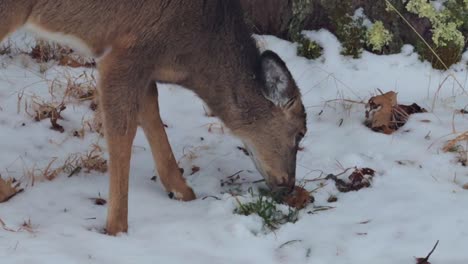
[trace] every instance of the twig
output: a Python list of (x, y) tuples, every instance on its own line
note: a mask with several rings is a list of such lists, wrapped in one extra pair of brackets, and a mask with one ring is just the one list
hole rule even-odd
[(430, 257), (437, 247), (439, 242), (439, 240), (437, 240), (437, 241), (432, 249), (425, 258), (417, 258), (417, 263), (420, 264), (426, 264), (430, 263), (428, 261)]
[(19, 232), (17, 231), (16, 231), (6, 226), (6, 224), (2, 221), (4, 220), (0, 219), (0, 224), (5, 231), (14, 232)]
[(325, 101), (325, 103), (338, 102), (346, 102), (356, 104), (361, 104), (365, 105), (366, 103), (361, 101), (357, 101), (349, 99), (331, 99), (333, 100), (329, 100)]
[(227, 177), (228, 178), (232, 178), (236, 176), (245, 170), (241, 170)]
[(282, 244), (277, 248), (280, 249), (287, 245), (299, 242), (302, 242), (302, 240), (292, 240), (288, 241)]
[(214, 196), (213, 196), (209, 195), (211, 196), (206, 196), (201, 199), (204, 200), (208, 198), (212, 198), (216, 200), (221, 200), (221, 198)]

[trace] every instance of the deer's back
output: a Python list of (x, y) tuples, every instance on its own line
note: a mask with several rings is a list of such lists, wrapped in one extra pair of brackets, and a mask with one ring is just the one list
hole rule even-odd
[(116, 46), (123, 40), (134, 40), (133, 45), (139, 45), (151, 48), (159, 44), (161, 48), (170, 44), (181, 47), (191, 46), (190, 42), (197, 42), (204, 38), (213, 39), (226, 32), (228, 24), (232, 19), (241, 17), (240, 12), (236, 12), (237, 3), (233, 1), (213, 0), (104, 0), (97, 1), (93, 0), (10, 0), (27, 2), (32, 5), (26, 24), (38, 31), (51, 32), (57, 32), (62, 35), (76, 37), (84, 41), (97, 54), (102, 52), (109, 46)]

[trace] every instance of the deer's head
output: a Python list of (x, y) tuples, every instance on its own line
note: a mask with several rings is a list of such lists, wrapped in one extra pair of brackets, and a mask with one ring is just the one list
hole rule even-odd
[(293, 188), (295, 183), (296, 157), (299, 147), (299, 143), (306, 133), (306, 116), (305, 109), (302, 103), (300, 91), (297, 86), (285, 64), (274, 52), (266, 51), (261, 55), (260, 72), (260, 82), (256, 82), (260, 87), (268, 109), (267, 114), (263, 114), (254, 122), (251, 125), (243, 127), (240, 135), (251, 157), (257, 168), (266, 180), (267, 185), (275, 191), (289, 192)]

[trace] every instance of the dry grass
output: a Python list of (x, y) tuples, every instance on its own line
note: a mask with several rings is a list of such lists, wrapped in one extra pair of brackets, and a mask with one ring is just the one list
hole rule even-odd
[(61, 112), (66, 109), (66, 106), (62, 103), (55, 103), (40, 101), (36, 98), (32, 100), (32, 106), (34, 113), (30, 114), (26, 108), (26, 112), (36, 121), (41, 121), (45, 119), (62, 119)]
[(192, 162), (199, 157), (199, 152), (208, 150), (210, 148), (207, 146), (196, 146), (198, 147), (191, 146), (187, 146), (183, 148), (182, 153), (183, 154), (181, 158), (178, 160), (178, 164), (182, 163), (184, 161)]
[[(25, 112), (32, 118), (36, 121), (39, 122), (45, 119), (49, 119), (51, 123), (51, 129), (62, 133), (66, 130), (57, 122), (62, 119), (61, 112), (67, 108), (63, 102), (57, 103), (45, 102), (41, 100), (37, 97), (33, 97), (30, 107), (26, 101), (25, 108)], [(32, 108), (34, 113), (29, 113), (29, 107)], [(20, 104), (21, 99), (19, 96), (19, 104)]]
[(468, 131), (466, 131), (455, 138), (447, 142), (447, 144), (443, 147), (444, 152), (450, 152), (455, 148), (456, 148), (459, 143), (464, 141), (468, 141)]
[(2, 219), (0, 219), (0, 225), (3, 229), (4, 230), (10, 232), (17, 232), (26, 231), (30, 233), (34, 233), (37, 231), (35, 231), (31, 221), (31, 219), (25, 220), (21, 226), (19, 228), (15, 229), (8, 227)]
[(468, 166), (468, 131), (467, 131), (448, 141), (443, 148), (444, 153), (445, 152), (449, 152), (456, 153), (458, 162), (459, 162), (464, 166)]
[(101, 148), (97, 145), (93, 145), (91, 150), (84, 154), (74, 154), (70, 155), (68, 159), (67, 159), (62, 167), (63, 171), (70, 177), (84, 170), (85, 173), (90, 173), (93, 171), (103, 173), (107, 172), (108, 168), (107, 160), (103, 156), (103, 152)]
[(23, 168), (23, 173), (27, 180), (28, 179), (31, 184), (31, 186), (34, 186), (36, 181), (45, 181), (43, 180), (51, 181), (55, 179), (62, 171), (61, 167), (55, 168), (51, 166), (56, 162), (57, 158), (53, 158), (44, 169), (38, 169), (35, 164), (33, 167), (27, 168)]
[(96, 112), (94, 118), (83, 122), (82, 128), (73, 132), (75, 136), (83, 138), (86, 130), (89, 129), (90, 132), (97, 132), (101, 134), (102, 126), (102, 122), (100, 114), (97, 110), (97, 101), (98, 97), (97, 86), (97, 81), (94, 73), (84, 71), (81, 75), (75, 76), (66, 71), (61, 77), (53, 80), (43, 80), (48, 83), (48, 89), (51, 99), (44, 100), (38, 96), (24, 93), (27, 86), (17, 94), (18, 99), (17, 104), (17, 113), (19, 114), (24, 107), (25, 112), (34, 120), (38, 122), (49, 118), (51, 124), (51, 129), (61, 132), (65, 131), (63, 127), (57, 123), (63, 119), (61, 114), (66, 108), (68, 104), (80, 104), (86, 101), (90, 101), (90, 108)]
[(34, 59), (39, 63), (48, 62), (52, 60), (60, 60), (60, 58), (67, 55), (72, 53), (71, 49), (61, 45), (54, 43), (42, 40), (37, 40), (36, 44), (32, 49), (30, 52), (30, 56)]
[(70, 75), (66, 75), (65, 93), (64, 97), (68, 99), (73, 98), (80, 102), (87, 101), (91, 101), (95, 102), (98, 94), (97, 89), (97, 82), (96, 78), (93, 73), (89, 74), (84, 71), (81, 75), (74, 77)]
[(59, 65), (63, 66), (72, 67), (95, 67), (95, 63), (93, 59), (86, 58), (76, 55), (72, 49), (68, 47), (55, 43), (41, 40), (37, 40), (36, 46), (34, 46), (29, 54), (36, 62), (41, 63), (46, 63), (52, 61), (56, 61)]
[(80, 172), (90, 173), (94, 171), (101, 173), (105, 173), (108, 169), (107, 160), (103, 156), (104, 153), (98, 145), (93, 145), (91, 150), (85, 153), (76, 153), (72, 154), (59, 166), (52, 166), (57, 162), (58, 158), (53, 158), (44, 169), (38, 169), (35, 165), (29, 168), (25, 167), (23, 169), (23, 176), (27, 179), (33, 187), (36, 181), (51, 181), (58, 177), (60, 174), (65, 173), (70, 177)]

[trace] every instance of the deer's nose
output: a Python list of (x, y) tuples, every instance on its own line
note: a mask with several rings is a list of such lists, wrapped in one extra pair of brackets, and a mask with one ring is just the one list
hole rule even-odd
[(273, 192), (280, 194), (287, 194), (291, 193), (294, 189), (295, 183), (295, 177), (291, 177), (285, 176), (277, 180), (270, 186)]

